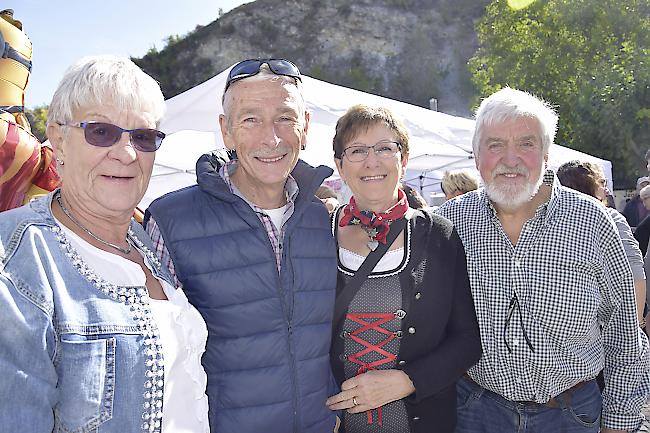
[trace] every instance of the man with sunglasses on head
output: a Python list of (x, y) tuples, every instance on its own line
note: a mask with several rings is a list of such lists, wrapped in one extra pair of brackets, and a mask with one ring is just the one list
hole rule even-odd
[(333, 173), (325, 166), (314, 168), (299, 159), (299, 150), (304, 149), (309, 123), (299, 69), (285, 59), (251, 59), (238, 63), (230, 71), (222, 99), (224, 114), (219, 117), (223, 140), (233, 160), (218, 152), (202, 156), (197, 163), (197, 185), (168, 194), (152, 203), (145, 217), (145, 225), (157, 244), (157, 253), (183, 286), (189, 300), (200, 311), (208, 325), (209, 336), (203, 363), (208, 376), (209, 417), (212, 431), (222, 433), (321, 433), (334, 431), (336, 419), (324, 404), (333, 390), (328, 357), (336, 281), (336, 259), (327, 210), (314, 194), (324, 179)]
[[(477, 110), (473, 146), (476, 164), (484, 183), (483, 187), (446, 202), (437, 211), (453, 222), (465, 247), (471, 288), (479, 324), (483, 354), (478, 362), (457, 385), (458, 419), (456, 433), (621, 432), (637, 431), (644, 419), (641, 409), (648, 395), (648, 342), (638, 325), (633, 276), (615, 225), (603, 206), (592, 198), (561, 185), (553, 171), (547, 169), (548, 152), (556, 133), (558, 116), (547, 103), (525, 92), (505, 88), (485, 99)], [(595, 379), (602, 370), (606, 384), (601, 394)]]

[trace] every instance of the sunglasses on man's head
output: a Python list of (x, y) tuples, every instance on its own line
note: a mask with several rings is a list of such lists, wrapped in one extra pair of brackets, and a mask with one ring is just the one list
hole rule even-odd
[(154, 152), (159, 148), (165, 136), (163, 132), (153, 129), (143, 128), (129, 129), (125, 129), (113, 124), (101, 122), (82, 122), (77, 124), (60, 124), (58, 125), (84, 129), (84, 136), (86, 141), (93, 146), (104, 147), (110, 147), (120, 140), (122, 133), (129, 133), (130, 142), (135, 149), (144, 152)]
[(285, 59), (249, 59), (241, 62), (232, 67), (229, 73), (224, 91), (225, 92), (233, 82), (256, 75), (260, 72), (260, 69), (263, 64), (267, 64), (270, 70), (275, 74), (289, 77), (301, 80), (301, 75), (297, 66), (291, 62)]

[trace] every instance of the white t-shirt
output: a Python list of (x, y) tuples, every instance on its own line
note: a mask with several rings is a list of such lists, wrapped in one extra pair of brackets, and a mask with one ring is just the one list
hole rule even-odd
[(273, 209), (265, 209), (263, 210), (270, 218), (277, 230), (280, 231), (282, 226), (283, 218), (284, 220), (284, 215), (286, 211), (287, 205), (283, 205), (285, 206), (279, 208)]
[[(181, 288), (176, 289), (162, 279), (158, 279), (168, 300), (150, 299), (150, 305), (153, 317), (158, 328), (163, 351), (164, 363), (164, 387), (162, 433), (209, 433), (208, 412), (208, 401), (205, 393), (207, 381), (207, 376), (201, 364), (201, 357), (204, 351), (207, 338), (207, 327), (200, 313), (190, 304)], [(66, 237), (87, 265), (100, 277), (113, 284), (123, 286), (145, 286), (146, 275), (139, 265), (120, 256), (102, 250), (88, 243), (57, 220)], [(144, 264), (151, 269), (145, 259)], [(136, 248), (139, 253), (144, 257), (143, 253)]]

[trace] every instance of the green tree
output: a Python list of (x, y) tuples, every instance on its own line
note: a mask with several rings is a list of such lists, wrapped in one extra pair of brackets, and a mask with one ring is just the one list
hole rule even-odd
[(38, 106), (32, 109), (26, 109), (25, 113), (30, 123), (32, 134), (37, 137), (39, 141), (43, 142), (47, 139), (46, 132), (46, 125), (48, 110), (49, 107), (46, 105)]
[(560, 123), (556, 142), (612, 161), (614, 165), (614, 179), (617, 186), (629, 186), (645, 165), (643, 156), (650, 143), (650, 0), (557, 0), (537, 1), (527, 8), (517, 11), (510, 9), (504, 0), (495, 0), (487, 6), (485, 16), (476, 24), (480, 47), (469, 62), (474, 83), (481, 96), (486, 96), (507, 85), (534, 93), (556, 106), (560, 115)]

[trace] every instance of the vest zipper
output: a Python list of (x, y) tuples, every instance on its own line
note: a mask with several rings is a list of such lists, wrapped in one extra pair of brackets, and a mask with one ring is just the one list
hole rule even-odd
[[(291, 292), (291, 305), (287, 305), (290, 311), (285, 312), (287, 320), (288, 341), (291, 372), (290, 371), (293, 390), (292, 402), (293, 406), (294, 432), (296, 433), (300, 433), (300, 428), (298, 409), (298, 392), (299, 394), (297, 374), (296, 372), (297, 366), (296, 367), (293, 339), (293, 330), (292, 326), (293, 308), (293, 298), (295, 293)], [(289, 253), (287, 251), (290, 243), (286, 242), (287, 236), (287, 231), (285, 231), (285, 236), (283, 240), (283, 244), (281, 260), (283, 270), (287, 271)], [(280, 283), (281, 285), (281, 279), (279, 276)], [(293, 274), (293, 267), (291, 270)]]
[[(281, 271), (275, 273), (279, 298), (287, 327), (287, 336), (289, 355), (290, 369), (290, 373), (292, 384), (292, 401), (294, 425), (293, 429), (294, 433), (300, 433), (298, 418), (298, 381), (296, 375), (296, 365), (293, 344), (292, 313), (286, 310), (291, 307), (285, 304), (285, 291), (283, 288), (281, 274), (283, 269), (286, 273), (286, 262), (285, 258), (288, 257), (286, 250), (289, 244), (286, 240), (288, 230), (285, 230), (283, 238), (280, 242), (281, 248)], [(267, 233), (268, 244), (267, 244), (275, 263), (275, 252)], [(265, 232), (266, 229), (261, 221), (257, 218), (260, 226)], [(292, 298), (294, 294), (292, 293)]]

